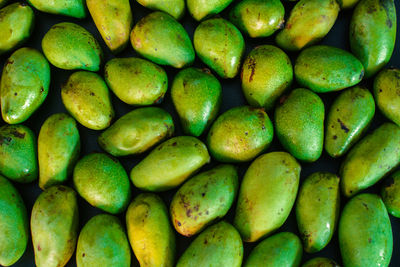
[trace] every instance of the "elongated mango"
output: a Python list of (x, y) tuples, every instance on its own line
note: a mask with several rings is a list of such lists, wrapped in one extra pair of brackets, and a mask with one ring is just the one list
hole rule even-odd
[(400, 218), (400, 171), (396, 171), (396, 172), (392, 174), (384, 180), (381, 192), (382, 199), (388, 211), (391, 215), (395, 217)]

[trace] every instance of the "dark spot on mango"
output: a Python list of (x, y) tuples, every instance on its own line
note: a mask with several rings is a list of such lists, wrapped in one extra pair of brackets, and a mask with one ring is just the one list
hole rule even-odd
[(15, 130), (11, 132), (12, 135), (17, 138), (23, 139), (25, 137), (25, 133), (21, 133)]
[(336, 140), (337, 138), (336, 134), (335, 136), (334, 134), (333, 139)]
[(339, 122), (339, 123), (341, 127), (341, 129), (345, 131), (345, 133), (348, 133), (349, 132), (349, 128), (339, 119), (336, 120)]
[(84, 254), (83, 252), (82, 257), (85, 257), (85, 253)]

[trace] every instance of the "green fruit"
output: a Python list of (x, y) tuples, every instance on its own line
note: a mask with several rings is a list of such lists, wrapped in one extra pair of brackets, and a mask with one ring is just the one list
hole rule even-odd
[(156, 10), (164, 12), (170, 15), (176, 19), (177, 20), (178, 20), (182, 18), (185, 12), (185, 1), (183, 0), (167, 0), (169, 1), (161, 0), (137, 0), (137, 2), (143, 6), (152, 10)]
[(258, 157), (250, 166), (245, 174), (240, 188), (234, 223), (235, 226), (241, 234), (244, 241), (249, 242), (254, 242), (270, 234), (283, 225), (289, 215), (295, 201), (299, 184), (301, 166), (291, 155), (285, 152), (271, 152)]
[(190, 176), (201, 168), (205, 164), (209, 162), (210, 158), (206, 146), (201, 141), (194, 137), (186, 136), (178, 136), (170, 139), (157, 146), (154, 150), (131, 170), (130, 177), (134, 185), (140, 189), (150, 191), (165, 191), (176, 187), (183, 183)]
[(81, 124), (86, 127), (93, 130), (101, 130), (106, 128), (110, 125), (114, 115), (114, 110), (112, 105), (108, 88), (102, 77), (95, 73), (83, 71), (79, 71), (72, 74), (68, 79), (66, 83), (62, 86), (61, 93), (63, 103), (68, 112)]
[(218, 80), (207, 70), (202, 70), (194, 68), (189, 68), (179, 72), (175, 77), (172, 85), (171, 92), (172, 100), (176, 110), (180, 118), (183, 130), (186, 134), (198, 137), (207, 129), (217, 116), (221, 101), (222, 101), (222, 92), (221, 85)]
[(233, 0), (187, 0), (187, 6), (188, 10), (192, 17), (198, 21), (208, 18), (219, 13), (227, 7)]
[(43, 0), (26, 0), (37, 9), (43, 12), (59, 15), (61, 15), (78, 18), (86, 18), (86, 13), (85, 0), (59, 0), (55, 1)]
[(390, 260), (392, 255), (393, 243), (392, 230), (389, 217), (384, 204), (380, 198), (374, 194), (360, 194), (351, 199), (345, 206), (342, 212), (339, 224), (339, 244), (344, 266), (348, 267), (365, 266), (373, 267), (384, 266), (389, 266)]
[(173, 267), (175, 262), (175, 234), (170, 224), (168, 214), (167, 208), (161, 198), (155, 194), (143, 193), (136, 197), (129, 206), (126, 215), (126, 221), (129, 240), (134, 253), (140, 264), (140, 266), (145, 267), (159, 266), (164, 267)]
[(185, 236), (192, 236), (202, 231), (207, 226), (219, 219), (224, 217), (232, 205), (237, 193), (238, 187), (238, 176), (236, 168), (232, 165), (220, 165), (210, 170), (201, 173), (187, 181), (176, 193), (173, 198), (170, 207), (171, 219), (176, 231)]
[(338, 4), (340, 5), (342, 9), (349, 9), (354, 7), (359, 1), (360, 0), (337, 0)]
[(301, 266), (302, 267), (341, 267), (336, 262), (331, 259), (327, 258), (320, 257), (316, 257), (308, 261)]
[(147, 107), (134, 110), (126, 114), (119, 119), (110, 127), (99, 136), (98, 141), (99, 145), (107, 152), (112, 155), (117, 157), (137, 154), (145, 152), (155, 145), (168, 138), (174, 133), (174, 124), (171, 115), (163, 109), (156, 107)]
[(35, 254), (35, 262), (37, 267), (52, 267), (65, 266), (74, 253), (78, 234), (78, 208), (77, 195), (75, 191), (68, 187), (60, 185), (51, 187), (43, 192), (36, 200), (32, 210), (31, 221), (31, 225), (32, 241)]
[(395, 217), (400, 218), (400, 171), (396, 171), (396, 172), (392, 174), (387, 178), (385, 179), (382, 187), (381, 194), (383, 201), (388, 211), (391, 215)]
[(0, 91), (2, 116), (5, 122), (12, 124), (21, 123), (28, 119), (41, 105), (46, 98), (49, 90), (50, 80), (50, 67), (45, 57), (37, 50), (30, 48), (21, 48), (12, 54), (8, 59), (3, 69), (3, 73), (1, 79)]

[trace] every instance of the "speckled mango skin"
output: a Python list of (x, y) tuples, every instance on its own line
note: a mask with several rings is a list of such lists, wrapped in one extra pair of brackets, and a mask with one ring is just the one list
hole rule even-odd
[(295, 64), (294, 69), (296, 79), (299, 84), (312, 90), (317, 93), (324, 93), (341, 90), (358, 84), (364, 76), (364, 68), (360, 61), (350, 53), (344, 50), (332, 46), (318, 45), (303, 50), (298, 57)]
[(30, 48), (21, 48), (13, 53), (7, 60), (1, 78), (0, 92), (2, 117), (6, 123), (13, 124), (21, 123), (26, 120), (39, 108), (46, 98), (49, 90), (50, 80), (50, 67), (48, 62), (44, 56), (37, 50)]
[(126, 210), (131, 198), (131, 189), (128, 175), (120, 162), (116, 159), (103, 153), (93, 153), (83, 157), (76, 165), (73, 172), (73, 182), (76, 189), (80, 196), (86, 200), (91, 205), (111, 214), (117, 214)]
[(120, 118), (110, 127), (99, 135), (98, 142), (100, 147), (110, 154), (117, 157), (122, 156), (133, 155), (145, 152), (155, 145), (168, 138), (171, 137), (174, 132), (174, 124), (171, 115), (163, 109), (156, 107), (147, 107), (134, 110), (126, 114)]
[(86, 17), (86, 9), (85, 0), (58, 0), (54, 1), (44, 0), (27, 0), (32, 6), (39, 10), (43, 12), (59, 15), (62, 15), (81, 19)]
[(185, 13), (185, 0), (137, 0), (138, 3), (147, 8), (164, 12), (170, 15), (176, 19), (177, 20), (181, 19)]
[(235, 226), (241, 234), (244, 242), (254, 242), (270, 234), (279, 228), (286, 220), (295, 202), (299, 184), (301, 166), (289, 153), (283, 152), (271, 152), (258, 157), (250, 166), (245, 174), (240, 188), (234, 221)]
[(366, 87), (356, 86), (342, 92), (334, 101), (329, 110), (327, 117), (325, 136), (325, 150), (330, 156), (335, 158), (344, 155), (360, 138), (364, 134), (373, 118), (375, 113), (375, 103), (372, 95)]
[(178, 136), (170, 139), (160, 144), (146, 157), (142, 161), (132, 168), (130, 175), (131, 180), (135, 186), (142, 190), (158, 192), (161, 191), (165, 191), (176, 187), (183, 183), (187, 178), (197, 171), (204, 165), (210, 161), (210, 157), (208, 153), (206, 145), (196, 138), (189, 136)]
[(391, 215), (395, 217), (400, 218), (400, 172), (399, 170), (394, 173), (384, 180), (381, 192), (382, 199), (388, 211)]
[(291, 85), (293, 78), (293, 68), (290, 59), (282, 50), (275, 46), (269, 45), (261, 45), (252, 50), (243, 63), (241, 75), (242, 89), (246, 99), (250, 105), (258, 107), (263, 107), (267, 110), (272, 109), (276, 101), (287, 88)]
[(195, 238), (183, 254), (175, 267), (185, 267), (208, 266), (221, 266), (240, 267), (243, 259), (243, 246), (242, 241), (238, 232), (234, 227), (225, 221), (222, 221), (209, 227)]
[(141, 267), (151, 267), (155, 266), (166, 267), (173, 267), (175, 262), (175, 234), (169, 220), (168, 209), (162, 200), (158, 195), (149, 193), (142, 193), (135, 198), (129, 206), (126, 215), (126, 223), (129, 240), (134, 253), (139, 262)]
[(172, 200), (170, 207), (171, 220), (177, 232), (185, 236), (192, 236), (200, 232), (206, 227), (219, 219), (224, 217), (231, 207), (238, 191), (238, 174), (236, 168), (232, 165), (220, 165), (210, 170), (199, 174), (187, 181), (175, 194)]
[(385, 207), (380, 197), (374, 194), (361, 194), (352, 198), (345, 206), (342, 212), (339, 224), (339, 244), (344, 266), (348, 267), (365, 266), (375, 267), (382, 266), (389, 266), (393, 248), (393, 243), (392, 230), (389, 217)]
[(133, 29), (131, 33), (131, 43), (135, 51), (144, 57), (158, 64), (171, 66), (177, 68), (182, 68), (192, 64), (195, 58), (195, 54), (192, 43), (186, 31), (180, 23), (175, 20), (172, 16), (162, 12), (153, 12), (140, 20)]
[(178, 73), (175, 77), (172, 85), (171, 92), (172, 100), (176, 110), (180, 118), (183, 130), (186, 134), (195, 136), (197, 137), (203, 134), (217, 116), (222, 99), (222, 90), (221, 85), (217, 78), (211, 74), (209, 70), (202, 70), (194, 68), (188, 68)]
[(77, 195), (75, 191), (67, 186), (58, 185), (49, 188), (39, 195), (33, 207), (31, 217), (31, 226), (32, 240), (35, 256), (35, 262), (37, 267), (52, 267), (65, 266), (74, 253), (78, 235), (79, 219)]
[(195, 20), (200, 21), (206, 18), (208, 18), (219, 13), (227, 7), (234, 0), (188, 0), (186, 1), (188, 10), (191, 15)]
[(341, 185), (342, 191), (345, 196), (350, 197), (367, 188), (375, 184), (389, 172), (399, 165), (400, 161), (400, 128), (396, 125), (392, 123), (384, 123), (370, 134), (366, 136), (352, 148), (347, 155), (340, 168)]
[(25, 205), (17, 189), (7, 179), (0, 175), (0, 227), (2, 230), (0, 236), (0, 265), (4, 266), (8, 266), (12, 265), (20, 259), (24, 253), (29, 239), (29, 224)]
[(360, 0), (337, 0), (339, 4), (341, 7), (341, 9), (350, 9), (354, 7)]
[(194, 33), (193, 43), (198, 57), (209, 67), (214, 71), (222, 78), (233, 78), (238, 74), (242, 58), (244, 53), (245, 45), (243, 37), (239, 30), (230, 22), (222, 18), (214, 18), (205, 21), (199, 24)]
[(352, 53), (361, 61), (365, 69), (365, 77), (368, 78), (372, 76), (388, 63), (393, 53), (396, 37), (396, 29), (397, 25), (395, 4), (393, 0), (361, 0), (354, 10), (350, 25), (350, 45)]
[(304, 263), (301, 267), (341, 267), (336, 262), (331, 259), (327, 258), (320, 257), (316, 257)]

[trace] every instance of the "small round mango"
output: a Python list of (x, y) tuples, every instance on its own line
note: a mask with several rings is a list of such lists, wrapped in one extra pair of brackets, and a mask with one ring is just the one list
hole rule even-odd
[(31, 5), (40, 11), (52, 14), (67, 16), (81, 19), (86, 17), (87, 12), (86, 11), (85, 0), (58, 0), (54, 1), (44, 0), (27, 0)]
[(400, 218), (400, 170), (399, 170), (392, 174), (384, 180), (381, 192), (382, 199), (388, 211), (391, 215), (395, 217)]
[(317, 257), (310, 260), (309, 260), (302, 265), (300, 266), (303, 267), (341, 267), (336, 262), (331, 259), (327, 258), (319, 257)]
[(143, 6), (152, 10), (156, 10), (164, 12), (170, 15), (176, 19), (177, 20), (181, 19), (183, 16), (185, 12), (185, 0), (136, 0), (137, 2)]
[(200, 21), (206, 18), (208, 18), (219, 13), (227, 7), (233, 0), (187, 0), (187, 6), (188, 10), (191, 15), (195, 20)]

